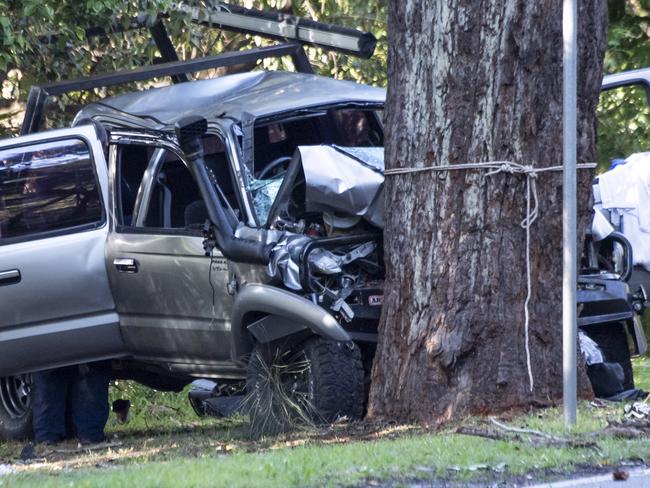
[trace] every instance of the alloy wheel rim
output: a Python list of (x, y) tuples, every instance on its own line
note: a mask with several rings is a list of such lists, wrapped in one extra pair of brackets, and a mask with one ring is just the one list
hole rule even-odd
[(28, 414), (31, 408), (32, 399), (31, 394), (32, 378), (28, 373), (23, 375), (0, 378), (0, 400), (5, 410), (11, 418), (21, 418)]

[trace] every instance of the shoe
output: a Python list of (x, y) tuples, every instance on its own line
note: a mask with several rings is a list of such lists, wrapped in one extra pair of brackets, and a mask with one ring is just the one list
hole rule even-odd
[(32, 442), (28, 442), (22, 449), (19, 456), (21, 460), (26, 461), (35, 458), (34, 445)]
[(19, 456), (21, 460), (26, 461), (32, 459), (41, 458), (46, 455), (51, 453), (51, 448), (58, 443), (54, 441), (45, 441), (36, 444), (32, 442), (29, 442), (23, 447)]
[(79, 442), (78, 447), (93, 447), (107, 442), (107, 439), (104, 435), (100, 438), (89, 439), (79, 438)]

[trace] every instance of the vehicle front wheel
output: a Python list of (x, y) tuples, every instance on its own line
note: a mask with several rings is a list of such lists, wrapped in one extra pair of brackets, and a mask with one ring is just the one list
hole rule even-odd
[(294, 415), (307, 417), (314, 422), (332, 422), (340, 418), (357, 419), (362, 416), (364, 401), (364, 371), (358, 346), (351, 342), (346, 343), (327, 340), (320, 337), (313, 337), (288, 351), (277, 350), (265, 345), (257, 345), (251, 357), (247, 378), (248, 408), (252, 422), (261, 418), (265, 422), (279, 412), (294, 411)]
[(32, 383), (30, 374), (17, 376), (5, 377), (0, 378), (0, 438), (7, 440), (25, 439), (31, 436), (32, 432), (32, 412), (31, 405), (32, 401), (31, 388)]

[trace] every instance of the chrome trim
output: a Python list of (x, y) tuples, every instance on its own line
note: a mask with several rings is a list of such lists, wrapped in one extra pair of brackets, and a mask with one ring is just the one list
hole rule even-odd
[(6, 285), (19, 283), (21, 279), (21, 275), (18, 269), (11, 270), (0, 272), (0, 285)]
[[(154, 185), (153, 178), (158, 172), (164, 160), (165, 150), (167, 149), (159, 147), (153, 153), (143, 176), (142, 182), (139, 188), (134, 209), (134, 215), (136, 216), (135, 227), (143, 227), (146, 216), (145, 212), (140, 211), (144, 209), (146, 211), (149, 207)], [(180, 155), (179, 156), (186, 166), (188, 165)]]
[(32, 378), (30, 374), (23, 374), (21, 375), (4, 377), (0, 378), (0, 402), (11, 419), (16, 419), (24, 417), (30, 413), (32, 401), (31, 389), (32, 385)]
[(634, 342), (637, 350), (636, 353), (641, 356), (645, 355), (648, 349), (647, 339), (644, 330), (643, 325), (639, 316), (635, 315), (633, 318), (633, 322), (632, 329), (634, 338)]
[(109, 217), (109, 232), (113, 232), (118, 224), (116, 221), (115, 210), (117, 203), (115, 198), (116, 192), (115, 193), (116, 188), (115, 184), (116, 174), (117, 149), (114, 144), (110, 144), (109, 147), (108, 174), (108, 187), (111, 191), (108, 192), (109, 205), (107, 209)]
[(113, 262), (115, 267), (116, 267), (117, 271), (124, 273), (137, 273), (138, 269), (138, 264), (137, 260), (130, 258), (115, 258)]

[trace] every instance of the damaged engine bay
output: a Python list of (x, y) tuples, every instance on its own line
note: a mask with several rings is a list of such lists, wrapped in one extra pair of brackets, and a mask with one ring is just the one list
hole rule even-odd
[[(382, 258), (383, 196), (383, 147), (345, 148), (332, 145), (299, 146), (283, 171), (266, 180), (254, 180), (252, 187), (256, 209), (269, 233), (275, 237), (266, 271), (272, 283), (300, 294), (329, 311), (342, 324), (358, 324), (369, 333), (376, 334), (376, 321), (379, 317), (383, 295), (382, 289), (384, 273)], [(375, 321), (374, 326), (362, 327), (365, 320)]]

